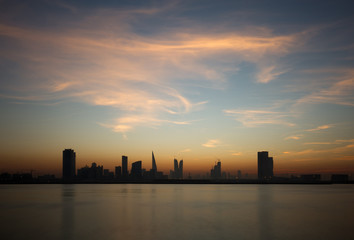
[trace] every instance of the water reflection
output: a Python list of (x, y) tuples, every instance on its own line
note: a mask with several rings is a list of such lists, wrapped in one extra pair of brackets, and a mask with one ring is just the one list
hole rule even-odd
[(257, 204), (258, 210), (258, 215), (259, 223), (258, 221), (259, 231), (259, 239), (263, 240), (274, 239), (272, 226), (273, 218), (273, 211), (276, 209), (273, 209), (274, 204), (273, 201), (273, 186), (271, 185), (259, 185), (257, 186), (258, 198)]
[(354, 187), (350, 185), (341, 187), (333, 186), (246, 185), (146, 185), (82, 184), (80, 185), (52, 185), (0, 186), (0, 219), (2, 219), (2, 239), (105, 239), (204, 239), (289, 239), (354, 239), (353, 227), (354, 217), (352, 205), (354, 201)]
[(63, 183), (61, 191), (62, 205), (62, 223), (61, 221), (62, 226), (61, 227), (62, 239), (68, 239), (66, 240), (74, 239), (75, 219), (75, 185), (69, 184), (70, 185), (64, 184)]

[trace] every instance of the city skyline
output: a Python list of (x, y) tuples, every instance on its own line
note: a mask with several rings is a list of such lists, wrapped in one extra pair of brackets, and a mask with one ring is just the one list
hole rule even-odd
[(217, 160), (221, 158), (223, 169), (236, 174), (238, 170), (257, 175), (257, 151), (268, 150), (276, 161), (273, 174), (339, 173), (354, 174), (354, 48), (353, 3), (349, 1), (290, 2), (276, 1), (269, 3), (261, 1), (118, 1), (91, 2), (83, 1), (6, 1), (0, 1), (0, 113), (0, 172), (28, 172), (35, 169), (38, 174), (50, 173), (61, 176), (61, 149), (71, 148), (78, 152), (75, 166), (85, 166), (97, 161), (114, 172), (121, 155), (127, 156), (134, 161), (149, 162), (152, 148), (158, 160), (157, 169), (166, 173), (174, 167), (173, 159), (184, 159), (182, 166), (187, 173), (208, 173)]
[(152, 150), (151, 169), (144, 168), (141, 160), (129, 163), (128, 156), (122, 155), (120, 166), (115, 166), (112, 171), (93, 161), (90, 167), (86, 164), (83, 168), (76, 167), (76, 152), (72, 149), (64, 149), (62, 153), (62, 177), (51, 174), (33, 175), (34, 170), (24, 173), (19, 172), (15, 173), (4, 172), (0, 173), (0, 182), (3, 183), (98, 183), (135, 183), (194, 184), (258, 184), (263, 183), (282, 184), (286, 183), (290, 184), (306, 184), (310, 183), (317, 184), (327, 184), (340, 183), (342, 184), (353, 183), (353, 175), (349, 174), (320, 174), (316, 173), (306, 174), (295, 173), (290, 175), (282, 175), (274, 174), (274, 158), (270, 157), (268, 151), (263, 151), (257, 152), (257, 176), (249, 175), (247, 172), (242, 174), (242, 170), (237, 170), (237, 174), (222, 169), (220, 159), (216, 160), (214, 165), (208, 173), (194, 175), (189, 172), (184, 175), (183, 164), (183, 159), (178, 162), (177, 158), (173, 160), (173, 167), (167, 175), (162, 171), (157, 171), (157, 162)]

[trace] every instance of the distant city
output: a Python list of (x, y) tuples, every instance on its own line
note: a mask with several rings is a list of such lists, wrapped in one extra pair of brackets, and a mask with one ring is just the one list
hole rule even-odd
[(268, 151), (262, 151), (258, 152), (257, 165), (258, 178), (254, 179), (250, 179), (242, 176), (241, 170), (238, 170), (236, 175), (230, 175), (222, 171), (220, 159), (217, 161), (208, 174), (203, 178), (197, 178), (193, 179), (190, 174), (185, 178), (183, 168), (183, 160), (178, 161), (177, 159), (173, 159), (173, 167), (167, 176), (162, 171), (158, 171), (157, 164), (153, 150), (152, 153), (152, 166), (150, 170), (142, 169), (142, 161), (136, 161), (131, 164), (130, 173), (128, 167), (128, 156), (122, 155), (121, 166), (115, 166), (114, 171), (108, 169), (104, 169), (103, 165), (98, 165), (94, 162), (89, 166), (85, 166), (76, 170), (76, 152), (72, 149), (64, 149), (62, 155), (62, 178), (58, 178), (54, 175), (48, 174), (35, 177), (31, 173), (20, 173), (12, 174), (4, 172), (0, 174), (0, 183), (226, 183), (299, 183), (297, 184), (306, 183), (314, 184), (319, 183), (323, 184), (330, 183), (354, 183), (353, 179), (350, 179), (348, 174), (332, 174), (330, 180), (325, 180), (321, 179), (321, 174), (312, 174), (292, 175), (289, 177), (282, 177), (274, 176), (274, 162), (273, 157), (270, 157)]

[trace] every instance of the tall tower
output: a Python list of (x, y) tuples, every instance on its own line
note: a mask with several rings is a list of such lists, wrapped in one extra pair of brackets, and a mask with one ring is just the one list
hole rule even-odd
[(128, 157), (123, 155), (122, 158), (122, 177), (128, 177)]
[(273, 158), (268, 156), (268, 152), (266, 151), (261, 151), (263, 152), (258, 152), (258, 179), (261, 180), (268, 180), (273, 178)]
[(71, 149), (65, 149), (63, 152), (63, 166), (62, 171), (63, 179), (66, 180), (70, 180), (75, 178), (76, 167), (75, 163), (76, 157), (76, 153)]
[(179, 170), (178, 168), (179, 172), (178, 170), (179, 173), (179, 177), (178, 175), (179, 179), (183, 179), (183, 160), (180, 160), (179, 165)]
[(152, 172), (156, 173), (157, 172), (157, 168), (155, 159), (153, 151), (152, 152)]
[(210, 175), (212, 179), (220, 179), (221, 177), (221, 162), (219, 159), (218, 161), (211, 170), (211, 171)]
[(132, 163), (131, 173), (131, 177), (135, 179), (140, 179), (142, 176), (142, 161), (137, 161)]
[(178, 172), (179, 170), (178, 163), (177, 159), (174, 159), (174, 178), (178, 178)]

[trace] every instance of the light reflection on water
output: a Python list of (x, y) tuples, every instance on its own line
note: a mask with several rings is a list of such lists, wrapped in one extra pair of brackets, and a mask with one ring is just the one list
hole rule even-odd
[(83, 184), (81, 185), (0, 185), (0, 215), (2, 239), (144, 239), (332, 239), (354, 239), (354, 207), (354, 185), (177, 185)]

